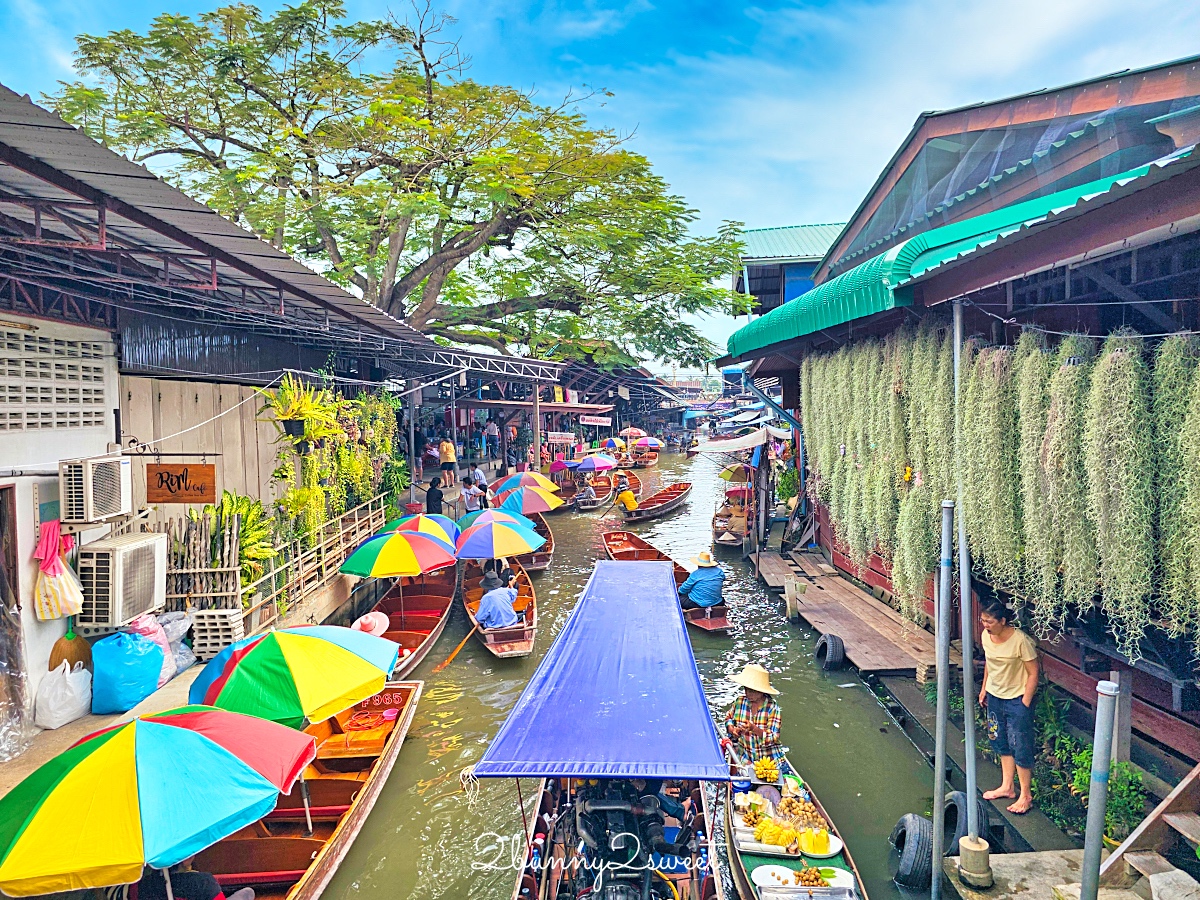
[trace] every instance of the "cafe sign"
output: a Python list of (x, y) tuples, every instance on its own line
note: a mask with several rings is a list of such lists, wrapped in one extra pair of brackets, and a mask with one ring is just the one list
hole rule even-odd
[(612, 416), (583, 415), (579, 415), (579, 423), (583, 425), (604, 426), (611, 427), (612, 423)]
[(150, 504), (163, 503), (216, 503), (215, 464), (190, 464), (147, 464), (146, 502)]

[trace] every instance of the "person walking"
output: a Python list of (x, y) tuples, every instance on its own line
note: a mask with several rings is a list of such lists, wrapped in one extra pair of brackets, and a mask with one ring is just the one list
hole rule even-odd
[(454, 443), (448, 434), (443, 433), (438, 446), (438, 450), (440, 466), (446, 484), (451, 484), (456, 480), (457, 468), (457, 451)]
[[(1037, 648), (1032, 638), (1011, 623), (1013, 615), (1002, 602), (993, 598), (984, 603), (980, 618), (983, 629), (981, 643), (986, 660), (978, 701), (987, 711), (986, 729), (993, 751), (1001, 758), (1002, 782), (1000, 786), (983, 794), (985, 800), (1010, 798), (1015, 801), (1006, 808), (1013, 814), (1025, 814), (1033, 807), (1031, 785), (1034, 760), (1034, 730), (1032, 706), (1038, 685), (1039, 669)], [(1019, 782), (1019, 795), (1014, 782)]]
[(499, 442), (500, 434), (499, 427), (494, 418), (489, 418), (484, 430), (486, 438), (488, 454), (489, 458), (497, 458), (499, 454)]
[(431, 515), (439, 515), (443, 514), (443, 499), (444, 495), (440, 488), (442, 484), (441, 479), (435, 476), (430, 480), (428, 489), (426, 492), (426, 514)]

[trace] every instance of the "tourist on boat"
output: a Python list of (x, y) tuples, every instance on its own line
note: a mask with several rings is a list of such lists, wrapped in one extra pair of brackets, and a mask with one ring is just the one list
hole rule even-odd
[(597, 497), (594, 487), (590, 479), (585, 479), (579, 480), (576, 496), (577, 501), (595, 501)]
[(781, 764), (785, 761), (784, 751), (779, 742), (781, 719), (780, 707), (774, 698), (779, 692), (771, 686), (767, 670), (760, 665), (752, 663), (745, 666), (740, 673), (729, 677), (730, 681), (743, 687), (743, 695), (736, 700), (725, 716), (726, 729), (742, 762), (748, 765), (769, 756)]
[(428, 489), (426, 492), (426, 513), (431, 515), (435, 514), (439, 515), (443, 514), (443, 500), (444, 494), (440, 489), (442, 484), (441, 479), (435, 476), (430, 480)]
[(679, 587), (678, 591), (683, 609), (691, 609), (712, 607), (723, 603), (723, 585), (725, 573), (709, 551), (703, 551), (691, 560), (697, 567)]
[(455, 445), (447, 434), (443, 434), (438, 445), (438, 452), (441, 471), (452, 473), (456, 471), (457, 467), (457, 453)]
[(465, 507), (466, 513), (476, 512), (481, 509), (481, 498), (485, 495), (485, 491), (479, 488), (469, 475), (462, 478), (462, 484), (460, 495)]
[(498, 588), (504, 587), (506, 583), (499, 572), (503, 571), (499, 560), (488, 560), (484, 562), (483, 571), (483, 575), (480, 586), (485, 593)]
[[(169, 868), (171, 884), (171, 895), (177, 900), (254, 900), (255, 894), (253, 889), (248, 887), (240, 889), (226, 898), (216, 878), (210, 873), (196, 871), (192, 868), (193, 856)], [(137, 900), (169, 900), (162, 870), (146, 865), (141, 880), (136, 884)]]
[[(1000, 601), (993, 597), (984, 602), (980, 618), (982, 627), (981, 642), (985, 657), (985, 666), (978, 701), (987, 711), (986, 727), (993, 751), (1001, 758), (1002, 780), (1001, 786), (982, 795), (987, 800), (1014, 799), (1007, 811), (1017, 814), (1027, 813), (1033, 806), (1031, 783), (1034, 760), (1034, 716), (1032, 707), (1039, 680), (1038, 652), (1033, 639), (1011, 623), (1014, 614)], [(1019, 795), (1014, 780), (1019, 781)]]
[(483, 594), (475, 617), (480, 627), (486, 629), (508, 627), (517, 623), (518, 617), (513, 607), (518, 592), (515, 586), (515, 575), (512, 575), (506, 584), (491, 590)]

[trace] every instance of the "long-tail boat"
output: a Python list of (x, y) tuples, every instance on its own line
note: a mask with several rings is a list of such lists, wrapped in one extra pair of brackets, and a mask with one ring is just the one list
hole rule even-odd
[(634, 494), (636, 498), (641, 499), (643, 488), (643, 483), (638, 475), (631, 470), (623, 470), (616, 474), (613, 480), (615, 491), (621, 479), (625, 479), (628, 483), (630, 489)]
[[(830, 887), (851, 889), (857, 900), (868, 900), (863, 881), (851, 855), (835, 824), (809, 785), (804, 781), (801, 792), (825, 821), (831, 838), (831, 849), (839, 852), (815, 857), (804, 853), (790, 854), (781, 847), (760, 844), (754, 841), (753, 828), (746, 824), (734, 801), (734, 785), (725, 785), (724, 832), (731, 874), (738, 894), (747, 900), (761, 896), (753, 881), (753, 872), (761, 866), (781, 866), (794, 872), (807, 866), (840, 870), (829, 882)], [(753, 789), (777, 806), (781, 798), (778, 784), (766, 784), (751, 778)], [(798, 776), (798, 772), (785, 756), (785, 770)], [(802, 889), (796, 891), (795, 897), (808, 897)], [(735, 766), (743, 762), (734, 756)]]
[[(626, 531), (612, 531), (601, 534), (607, 557), (614, 560), (649, 560), (669, 562), (673, 565), (674, 576), (677, 588), (687, 580), (689, 573), (684, 566), (636, 534)], [(706, 632), (723, 633), (728, 631), (727, 607), (722, 603), (711, 607), (683, 610), (684, 616), (688, 624)]]
[(524, 569), (529, 572), (545, 570), (551, 564), (555, 546), (553, 533), (546, 519), (542, 513), (532, 513), (527, 516), (534, 522), (535, 532), (545, 539), (545, 543), (532, 553), (522, 554), (515, 557)]
[(672, 568), (661, 561), (598, 561), (581, 598), (492, 743), (472, 771), (477, 778), (538, 778), (536, 813), (525, 817), (529, 826), (512, 893), (512, 899), (593, 896), (723, 900), (708, 792), (730, 778), (674, 594)]
[[(256, 897), (271, 900), (317, 900), (344, 859), (369, 814), (391, 772), (414, 715), (424, 683), (418, 681), (389, 681), (381, 692), (335, 716), (309, 725), (305, 730), (316, 738), (317, 757), (290, 795), (281, 797), (274, 812), (197, 854), (196, 870), (213, 874), (227, 896), (242, 887), (253, 887)], [(307, 814), (303, 789), (307, 788)]]
[[(486, 649), (498, 658), (522, 657), (531, 654), (536, 639), (537, 625), (536, 598), (530, 576), (516, 559), (510, 561), (510, 565), (517, 577), (518, 596), (514, 602), (514, 610), (518, 616), (518, 621), (514, 625), (500, 628), (480, 628), (474, 633)], [(480, 585), (483, 575), (482, 566), (476, 561), (468, 561), (465, 566), (462, 584), (462, 595), (463, 603), (472, 626), (478, 625), (475, 616), (484, 591)]]
[(735, 492), (728, 492), (712, 516), (712, 529), (714, 546), (733, 548), (742, 548), (748, 531), (748, 522), (753, 521), (753, 495)]
[(659, 454), (654, 451), (646, 451), (648, 452), (636, 453), (633, 457), (634, 468), (646, 468), (656, 466), (659, 460)]
[(669, 485), (643, 501), (641, 501), (636, 509), (623, 511), (625, 520), (631, 522), (642, 521), (663, 516), (677, 509), (684, 503), (692, 488), (692, 484), (688, 482), (680, 482)]
[(383, 636), (401, 646), (398, 664), (392, 675), (393, 679), (401, 679), (413, 670), (425, 657), (441, 635), (452, 610), (457, 584), (457, 567), (448, 567), (432, 573), (398, 579), (373, 609), (389, 616), (389, 629)]

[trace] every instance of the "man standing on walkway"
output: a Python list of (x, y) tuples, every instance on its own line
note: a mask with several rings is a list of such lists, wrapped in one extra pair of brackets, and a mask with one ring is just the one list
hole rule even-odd
[(494, 418), (489, 418), (485, 428), (485, 432), (488, 456), (493, 459), (497, 457), (499, 453), (499, 440), (500, 434), (499, 427)]
[(489, 505), (487, 494), (489, 486), (486, 474), (482, 468), (481, 464), (478, 460), (474, 463), (471, 473), (471, 478), (476, 487), (483, 491), (483, 496), (479, 498), (481, 509), (487, 509)]

